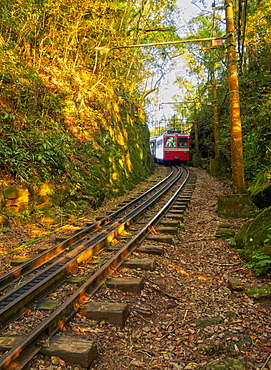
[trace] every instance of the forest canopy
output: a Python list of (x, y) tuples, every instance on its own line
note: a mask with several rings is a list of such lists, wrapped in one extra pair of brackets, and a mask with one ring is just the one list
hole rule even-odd
[[(245, 0), (239, 1), (232, 1), (234, 12), (235, 34), (239, 83), (239, 91), (241, 107), (241, 120), (242, 124), (245, 174), (248, 185), (254, 179), (256, 174), (264, 172), (266, 181), (270, 178), (271, 156), (271, 143), (270, 124), (271, 120), (270, 109), (271, 66), (270, 62), (271, 0)], [(214, 105), (217, 103), (220, 135), (219, 144), (221, 155), (225, 158), (229, 173), (231, 165), (230, 160), (231, 154), (229, 116), (228, 76), (226, 52), (227, 42), (224, 1), (217, 1), (212, 4), (216, 6), (209, 12), (203, 11), (189, 22), (187, 35), (193, 37), (207, 37), (214, 36), (221, 37), (222, 45), (209, 45), (198, 43), (187, 43), (183, 57), (186, 61), (187, 77), (178, 76), (177, 81), (181, 93), (175, 96), (176, 108), (179, 100), (184, 101), (179, 106), (177, 111), (178, 117), (182, 117), (183, 122), (189, 125), (196, 119), (199, 125), (200, 145), (200, 151), (204, 158), (210, 158), (214, 156)], [(213, 92), (216, 87), (217, 93), (217, 101), (213, 101)], [(191, 110), (191, 101), (195, 101), (196, 111)], [(192, 144), (194, 136), (193, 127), (192, 128)]]

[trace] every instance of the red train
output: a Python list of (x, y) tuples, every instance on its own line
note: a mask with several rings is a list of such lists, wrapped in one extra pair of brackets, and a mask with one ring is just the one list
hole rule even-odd
[(150, 139), (150, 151), (154, 158), (155, 162), (166, 164), (177, 163), (181, 163), (189, 161), (190, 149), (190, 136), (180, 131), (173, 130), (169, 130), (164, 133), (158, 136), (152, 137)]

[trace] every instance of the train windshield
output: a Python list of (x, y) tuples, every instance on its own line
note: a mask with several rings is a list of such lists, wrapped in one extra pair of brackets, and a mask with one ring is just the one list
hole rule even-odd
[(165, 146), (168, 147), (176, 147), (176, 137), (166, 137), (166, 139)]
[(178, 147), (188, 147), (188, 138), (186, 137), (178, 137)]

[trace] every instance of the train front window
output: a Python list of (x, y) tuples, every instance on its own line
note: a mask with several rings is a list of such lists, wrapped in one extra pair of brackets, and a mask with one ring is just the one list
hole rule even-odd
[(166, 141), (165, 146), (168, 147), (176, 147), (176, 138), (174, 137), (166, 137)]
[(187, 147), (188, 145), (188, 141), (187, 137), (178, 137), (178, 147)]
[(155, 143), (154, 142), (150, 142), (150, 151), (153, 156), (155, 152)]

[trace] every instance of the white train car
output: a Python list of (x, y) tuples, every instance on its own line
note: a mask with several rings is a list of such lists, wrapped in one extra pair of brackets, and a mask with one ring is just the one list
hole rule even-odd
[(150, 150), (156, 162), (165, 164), (176, 163), (183, 163), (189, 161), (190, 151), (190, 139), (189, 135), (182, 132), (178, 130), (169, 130), (159, 136), (151, 137), (150, 142)]

